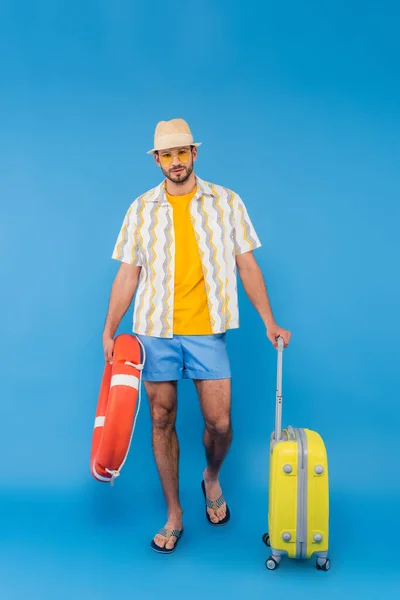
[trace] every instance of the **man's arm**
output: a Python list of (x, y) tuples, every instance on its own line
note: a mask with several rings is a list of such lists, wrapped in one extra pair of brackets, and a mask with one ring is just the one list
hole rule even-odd
[(236, 260), (240, 277), (247, 295), (254, 306), (260, 315), (266, 327), (267, 328), (275, 324), (275, 320), (273, 314), (263, 276), (254, 256), (252, 252), (247, 252), (236, 256)]
[(105, 324), (103, 332), (103, 344), (105, 360), (112, 362), (114, 343), (114, 336), (122, 319), (129, 307), (136, 290), (141, 267), (122, 262), (114, 280), (111, 291), (108, 310)]
[(289, 331), (283, 329), (276, 324), (262, 273), (254, 257), (253, 253), (249, 251), (236, 256), (236, 261), (240, 277), (247, 295), (263, 321), (267, 331), (267, 337), (277, 349), (277, 344), (276, 337), (282, 336), (287, 347), (291, 336)]

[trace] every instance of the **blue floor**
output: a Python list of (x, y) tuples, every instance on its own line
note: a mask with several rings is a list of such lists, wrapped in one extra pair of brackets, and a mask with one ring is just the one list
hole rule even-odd
[[(299, 599), (312, 597), (337, 600), (389, 597), (394, 600), (400, 597), (400, 574), (398, 550), (400, 527), (400, 496), (397, 465), (386, 458), (398, 455), (398, 442), (392, 435), (377, 437), (378, 420), (371, 423), (368, 411), (354, 415), (349, 411), (344, 420), (335, 417), (334, 397), (327, 396), (324, 410), (316, 411), (290, 390), (292, 385), (288, 377), (285, 417), (290, 414), (291, 424), (317, 426), (327, 443), (330, 474), (330, 555), (332, 566), (328, 573), (317, 572), (314, 561), (300, 562), (283, 561), (277, 571), (269, 572), (264, 565), (270, 551), (261, 540), (267, 526), (268, 487), (268, 428), (273, 416), (273, 403), (266, 403), (264, 397), (252, 396), (254, 412), (244, 410), (248, 386), (239, 382), (235, 387), (233, 411), (233, 444), (220, 476), (223, 490), (231, 508), (232, 518), (227, 527), (215, 530), (206, 522), (201, 484), (204, 455), (201, 439), (203, 425), (193, 386), (186, 382), (181, 388), (177, 425), (181, 447), (180, 468), (181, 499), (184, 510), (185, 532), (174, 555), (164, 556), (152, 552), (149, 544), (154, 533), (165, 524), (165, 507), (151, 450), (151, 425), (146, 397), (143, 403), (128, 459), (114, 487), (96, 482), (90, 474), (89, 460), (96, 387), (78, 392), (73, 379), (59, 392), (54, 410), (60, 424), (58, 432), (30, 430), (31, 444), (15, 448), (13, 464), (5, 463), (0, 498), (1, 531), (0, 546), (1, 600), (58, 600), (175, 598), (180, 599), (226, 598), (255, 600), (285, 595)], [(71, 410), (67, 417), (62, 411), (74, 396), (79, 400), (79, 414)], [(54, 401), (51, 388), (41, 397), (42, 405), (50, 407)], [(26, 421), (19, 421), (20, 436), (27, 435), (32, 416)], [(269, 371), (272, 379), (275, 366), (271, 363)], [(15, 437), (8, 438), (11, 449)], [(330, 393), (340, 397), (334, 387)]]
[[(98, 382), (93, 378), (83, 383), (78, 377), (70, 378), (54, 396), (55, 385), (42, 389), (41, 381), (21, 382), (20, 398), (41, 397), (41, 408), (27, 407), (23, 421), (13, 403), (8, 405), (13, 414), (12, 426), (3, 429), (11, 460), (4, 463), (0, 502), (1, 533), (0, 542), (1, 600), (58, 600), (175, 598), (180, 599), (226, 598), (255, 600), (291, 594), (297, 599), (314, 597), (337, 600), (385, 597), (400, 598), (399, 538), (400, 528), (400, 495), (397, 463), (398, 442), (368, 395), (362, 396), (363, 412), (341, 399), (342, 412), (337, 413), (338, 399), (345, 398), (337, 385), (326, 386), (321, 404), (322, 383), (307, 395), (297, 382), (303, 365), (286, 354), (287, 378), (284, 417), (294, 426), (309, 426), (322, 433), (328, 449), (331, 507), (330, 514), (330, 555), (332, 566), (328, 573), (316, 571), (314, 561), (300, 562), (283, 561), (277, 571), (269, 572), (264, 565), (270, 551), (261, 540), (267, 528), (269, 437), (274, 411), (273, 384), (276, 364), (270, 360), (264, 370), (265, 395), (258, 393), (256, 380), (235, 380), (233, 399), (233, 442), (221, 475), (222, 488), (231, 508), (232, 518), (227, 527), (215, 530), (205, 520), (201, 482), (204, 459), (202, 440), (203, 423), (193, 385), (186, 381), (180, 386), (177, 428), (181, 447), (180, 468), (181, 499), (184, 510), (185, 532), (174, 555), (162, 556), (150, 550), (150, 539), (165, 522), (165, 506), (151, 450), (151, 426), (148, 403), (145, 395), (127, 462), (113, 488), (93, 480), (89, 468), (90, 446)], [(30, 443), (18, 445), (14, 432)], [(38, 427), (40, 413), (49, 427)], [(239, 362), (233, 349), (233, 363)]]
[(228, 485), (232, 518), (229, 526), (215, 531), (205, 522), (201, 490), (197, 481), (192, 481), (182, 488), (186, 530), (174, 555), (164, 556), (153, 553), (149, 546), (150, 537), (156, 527), (163, 524), (163, 502), (158, 490), (135, 489), (121, 478), (113, 488), (89, 482), (80, 492), (51, 492), (33, 493), (28, 490), (2, 494), (0, 507), (2, 516), (1, 567), (2, 594), (3, 600), (37, 599), (78, 600), (90, 598), (103, 599), (114, 597), (119, 599), (173, 597), (178, 599), (219, 597), (261, 599), (274, 594), (292, 594), (296, 598), (372, 598), (390, 591), (391, 598), (396, 598), (395, 588), (400, 594), (400, 576), (397, 552), (399, 527), (398, 513), (399, 497), (384, 496), (377, 493), (367, 497), (356, 494), (332, 494), (331, 505), (332, 528), (330, 553), (332, 567), (329, 573), (318, 572), (314, 567), (314, 561), (300, 562), (283, 561), (276, 572), (268, 572), (264, 565), (269, 552), (260, 539), (266, 528), (264, 490), (253, 490), (252, 505), (246, 504), (249, 499), (239, 491), (238, 482)]

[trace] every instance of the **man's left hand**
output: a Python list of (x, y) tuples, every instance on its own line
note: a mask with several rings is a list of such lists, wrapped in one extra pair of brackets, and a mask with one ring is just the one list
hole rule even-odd
[(289, 344), (291, 336), (291, 332), (280, 327), (276, 323), (267, 327), (267, 336), (275, 348), (278, 348), (278, 344), (277, 339), (280, 335), (284, 341), (284, 347), (287, 347)]

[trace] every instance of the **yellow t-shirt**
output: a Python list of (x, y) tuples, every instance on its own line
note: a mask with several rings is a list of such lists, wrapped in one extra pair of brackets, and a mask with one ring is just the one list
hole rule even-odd
[(190, 203), (196, 192), (195, 188), (191, 193), (174, 197), (167, 193), (167, 198), (173, 208), (173, 214), (175, 241), (175, 274), (174, 297), (174, 310), (173, 333), (177, 335), (204, 335), (212, 333), (208, 308), (205, 285), (198, 247), (190, 217)]

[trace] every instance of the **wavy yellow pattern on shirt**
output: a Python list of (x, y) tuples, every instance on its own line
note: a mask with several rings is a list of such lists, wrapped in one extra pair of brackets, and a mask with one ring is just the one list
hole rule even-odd
[[(143, 214), (144, 209), (146, 206), (144, 199), (144, 195), (141, 199), (142, 201), (142, 205), (138, 213), (139, 219), (141, 220), (140, 225), (139, 225), (137, 230), (138, 234), (140, 237), (142, 248), (143, 246), (143, 239), (141, 231), (142, 227), (144, 223)], [(146, 294), (147, 288), (147, 284), (146, 287), (143, 291), (139, 308), (137, 314), (137, 320), (140, 327), (140, 321), (141, 313), (143, 309), (144, 302), (144, 298)]]
[(241, 219), (240, 217), (240, 222), (243, 228), (243, 235), (245, 240), (249, 245), (250, 250), (252, 248), (252, 244), (250, 240), (248, 238), (246, 232), (246, 226), (244, 222), (244, 219), (243, 210), (239, 203), (238, 205), (238, 208), (240, 213)]
[[(214, 250), (214, 254), (216, 254), (216, 247), (214, 243), (213, 242), (213, 232), (210, 227), (209, 224), (209, 217), (205, 210), (204, 209), (204, 197), (200, 206), (200, 210), (201, 210), (205, 217), (205, 224), (210, 233), (210, 243), (212, 247)], [(218, 262), (215, 257), (215, 263), (217, 266), (217, 272), (216, 277), (218, 280), (222, 289), (222, 281), (218, 275), (218, 273), (220, 270), (220, 266)], [(211, 306), (212, 308), (213, 306), (211, 301), (209, 298), (209, 302)], [(210, 255), (210, 263), (213, 259)], [(207, 290), (210, 290), (209, 286)], [(215, 324), (215, 319), (214, 322)]]
[(193, 229), (195, 234), (198, 245), (199, 251), (201, 256), (202, 270), (203, 270), (204, 280), (209, 308), (209, 314), (211, 322), (211, 328), (214, 332), (215, 324), (215, 320), (212, 314), (212, 304), (210, 298), (210, 287), (207, 278), (208, 274), (208, 270), (205, 264), (204, 257), (204, 252), (200, 245), (200, 237), (196, 230), (195, 221), (191, 215), (191, 220), (193, 225)]
[[(214, 184), (212, 186), (212, 190), (215, 195), (217, 199), (216, 203), (221, 215), (221, 222), (223, 233), (223, 238), (222, 243), (225, 262), (226, 264), (226, 247), (225, 243), (226, 235), (226, 227), (224, 219), (224, 212), (222, 207), (220, 204), (221, 196), (216, 192)], [(224, 316), (228, 313), (228, 322), (230, 321), (232, 316), (228, 308), (228, 304), (230, 299), (227, 289), (227, 276), (225, 279), (225, 295), (223, 285), (221, 285), (221, 298), (223, 302), (223, 312)]]
[(124, 240), (124, 236), (125, 232), (129, 225), (129, 218), (132, 211), (132, 205), (131, 205), (128, 210), (126, 217), (125, 222), (121, 230), (120, 236), (120, 240), (117, 246), (117, 253), (118, 251), (117, 257), (118, 261), (121, 257), (121, 246)]
[(154, 267), (157, 257), (155, 250), (155, 245), (158, 240), (156, 232), (157, 226), (159, 221), (157, 215), (160, 208), (159, 204), (154, 212), (155, 220), (154, 225), (152, 229), (152, 233), (154, 236), (153, 242), (150, 249), (154, 252), (153, 258), (150, 264), (150, 268), (152, 272), (150, 283), (152, 293), (150, 298), (151, 310), (149, 317), (150, 327), (148, 335), (151, 335), (154, 325), (152, 318), (155, 310), (154, 299), (156, 291), (155, 289), (154, 282), (156, 275)]
[[(172, 288), (171, 284), (172, 276), (172, 271), (171, 266), (172, 262), (172, 254), (171, 250), (173, 242), (172, 228), (173, 226), (171, 223), (168, 232), (170, 239), (169, 243), (167, 247), (167, 252), (168, 258), (167, 262), (168, 276), (166, 284), (168, 293), (167, 294), (166, 303), (169, 309), (170, 307), (170, 302), (172, 295)], [(166, 327), (165, 335), (168, 336), (169, 330), (172, 330), (172, 325), (171, 320), (172, 319), (168, 320), (169, 311), (167, 311), (164, 319), (164, 323)]]

